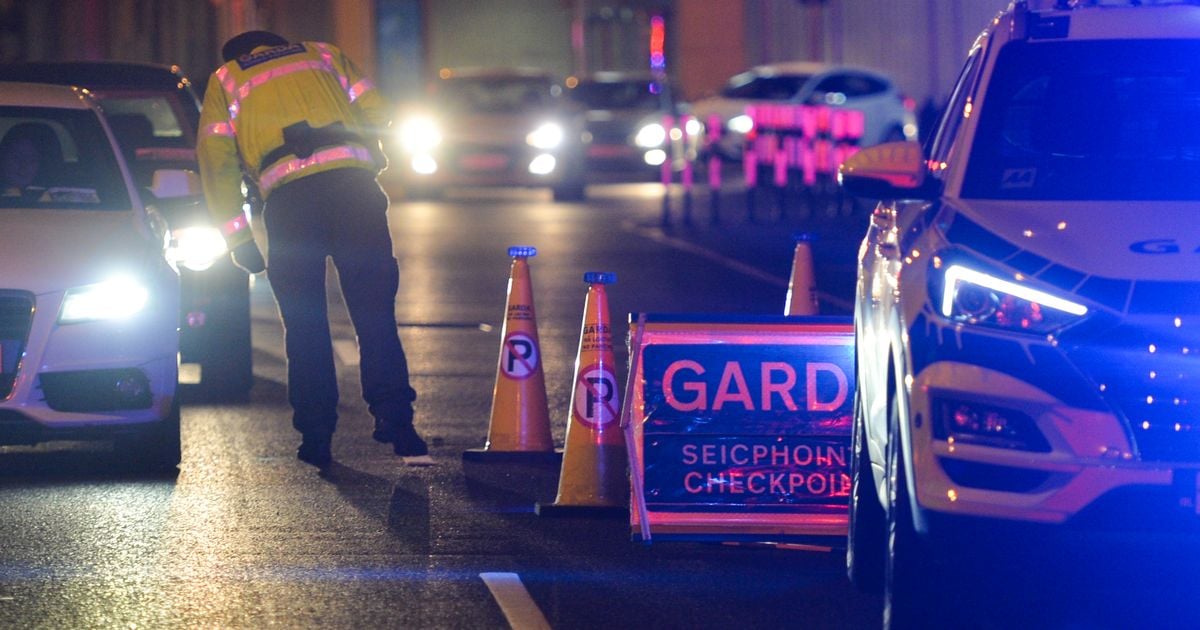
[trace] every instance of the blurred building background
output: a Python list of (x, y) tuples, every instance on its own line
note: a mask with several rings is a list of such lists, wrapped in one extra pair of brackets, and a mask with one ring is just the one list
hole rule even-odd
[(791, 60), (813, 60), (869, 66), (888, 72), (904, 92), (918, 101), (943, 99), (972, 40), (1007, 0), (553, 0), (0, 0), (0, 61), (29, 60), (116, 59), (178, 64), (200, 84), (218, 64), (220, 44), (231, 35), (252, 28), (271, 29), (291, 39), (321, 39), (338, 44), (378, 80), (395, 100), (416, 94), (426, 78), (442, 67), (522, 65), (543, 67), (563, 75), (603, 70), (648, 69), (655, 23), (662, 25), (666, 69), (689, 100), (713, 93), (732, 75), (755, 64)]

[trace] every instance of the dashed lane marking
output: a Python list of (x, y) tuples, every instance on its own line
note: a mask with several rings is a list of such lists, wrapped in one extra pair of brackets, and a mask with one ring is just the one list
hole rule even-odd
[[(622, 223), (622, 228), (627, 231), (672, 248), (708, 259), (734, 271), (778, 287), (788, 288), (789, 280), (775, 276), (762, 270), (714, 251), (687, 241), (667, 235), (659, 228), (641, 226), (632, 221), (627, 220)], [(817, 291), (818, 299), (845, 310), (852, 311), (854, 304), (823, 291)]]
[(480, 576), (487, 586), (500, 607), (512, 630), (550, 630), (551, 626), (526, 589), (516, 573), (481, 573)]

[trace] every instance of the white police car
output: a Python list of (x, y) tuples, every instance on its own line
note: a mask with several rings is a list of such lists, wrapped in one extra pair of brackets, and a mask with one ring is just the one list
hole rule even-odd
[[(179, 404), (175, 397), (179, 346), (179, 274), (165, 258), (166, 222), (144, 204), (95, 102), (83, 90), (63, 86), (5, 83), (0, 91), (0, 444), (32, 444), (50, 440), (113, 439), (133, 462), (168, 470), (180, 462)], [(159, 171), (153, 192), (161, 197), (200, 194), (197, 178), (186, 171)]]
[[(885, 586), (885, 616), (896, 626), (919, 624), (946, 602), (946, 593), (929, 581), (945, 567), (971, 562), (956, 533), (1034, 524), (1039, 533), (1131, 527), (1174, 532), (1200, 539), (1200, 230), (1200, 5), (1108, 3), (1071, 9), (1017, 2), (977, 38), (929, 147), (899, 142), (864, 150), (844, 164), (841, 177), (850, 193), (880, 200), (861, 246), (855, 313), (858, 384), (853, 454), (848, 571), (860, 586)], [(1000, 539), (977, 533), (971, 545), (982, 550)]]

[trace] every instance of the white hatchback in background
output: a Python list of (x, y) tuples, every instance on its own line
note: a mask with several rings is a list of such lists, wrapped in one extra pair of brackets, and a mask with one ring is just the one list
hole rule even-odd
[(803, 61), (795, 61), (761, 65), (736, 75), (729, 80), (718, 95), (698, 100), (692, 106), (692, 115), (706, 126), (715, 115), (722, 126), (721, 139), (716, 148), (725, 158), (740, 159), (747, 134), (753, 126), (746, 107), (756, 105), (823, 105), (836, 108), (858, 110), (864, 113), (865, 127), (860, 146), (868, 146), (891, 141), (916, 140), (917, 124), (913, 104), (901, 95), (890, 78), (877, 71), (864, 68)]
[[(55, 440), (113, 439), (132, 461), (156, 469), (173, 469), (180, 461), (179, 405), (176, 395), (179, 342), (179, 273), (166, 261), (166, 223), (143, 201), (95, 103), (83, 90), (63, 86), (5, 83), (0, 91), (0, 444), (31, 444)], [(198, 180), (187, 171), (161, 171), (155, 176), (154, 194), (164, 197), (199, 194)]]
[[(1002, 564), (1005, 549), (1057, 560), (1056, 551), (1093, 533), (1119, 534), (1119, 542), (1170, 541), (1172, 553), (1200, 542), (1200, 136), (1200, 6), (1133, 2), (1074, 7), (1067, 3), (1015, 3), (978, 36), (928, 148), (902, 142), (863, 150), (843, 164), (841, 178), (851, 194), (883, 200), (875, 209), (861, 247), (855, 313), (858, 383), (852, 455), (848, 571), (856, 584), (885, 588), (885, 619), (895, 628), (942, 623), (956, 587), (1003, 594), (1010, 584), (988, 584), (996, 564), (984, 563), (973, 580), (945, 579), (980, 562), (980, 554)], [(1107, 565), (1119, 577), (1129, 566), (1118, 553)]]

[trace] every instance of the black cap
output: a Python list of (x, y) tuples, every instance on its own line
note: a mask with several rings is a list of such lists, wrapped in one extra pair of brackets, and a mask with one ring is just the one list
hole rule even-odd
[(256, 48), (262, 46), (272, 47), (286, 45), (290, 43), (280, 35), (267, 31), (255, 30), (241, 33), (229, 39), (221, 49), (223, 60), (227, 62), (250, 53)]

